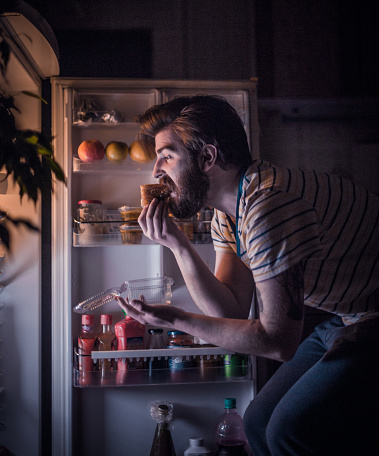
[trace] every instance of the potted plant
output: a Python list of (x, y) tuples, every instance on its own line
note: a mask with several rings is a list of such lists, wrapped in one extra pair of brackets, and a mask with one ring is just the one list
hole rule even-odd
[[(15, 105), (13, 95), (0, 90), (0, 170), (5, 170), (6, 178), (12, 177), (19, 189), (20, 198), (26, 197), (37, 202), (41, 192), (52, 192), (52, 176), (65, 183), (65, 176), (59, 164), (55, 161), (51, 138), (36, 131), (17, 129), (14, 116), (12, 111), (19, 111)], [(10, 246), (9, 231), (7, 227), (8, 222), (16, 225), (24, 225), (33, 230), (39, 230), (25, 218), (12, 218), (5, 209), (0, 207), (0, 239), (9, 250)], [(6, 71), (10, 53), (9, 46), (0, 34), (0, 69), (1, 75), (6, 81)], [(37, 95), (23, 91), (24, 95), (40, 98), (43, 102), (47, 103)]]

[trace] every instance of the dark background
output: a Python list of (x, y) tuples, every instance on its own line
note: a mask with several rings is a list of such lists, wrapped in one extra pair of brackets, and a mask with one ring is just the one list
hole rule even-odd
[(60, 52), (60, 76), (78, 76), (196, 79), (238, 79), (259, 78), (258, 97), (333, 97), (370, 97), (379, 95), (378, 46), (379, 2), (372, 0), (352, 0), (348, 2), (337, 0), (100, 0), (71, 0), (61, 1), (29, 0), (29, 4), (39, 11), (51, 26), (57, 38)]

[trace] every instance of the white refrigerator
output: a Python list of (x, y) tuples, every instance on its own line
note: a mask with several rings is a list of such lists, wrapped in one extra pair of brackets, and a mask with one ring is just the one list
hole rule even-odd
[[(254, 395), (255, 379), (255, 362), (252, 358), (243, 372), (235, 376), (225, 375), (225, 367), (217, 367), (217, 375), (199, 375), (195, 368), (175, 379), (168, 377), (163, 381), (151, 382), (142, 370), (136, 378), (131, 375), (123, 384), (102, 385), (98, 382), (83, 388), (78, 381), (78, 370), (75, 352), (76, 341), (81, 330), (81, 315), (72, 310), (77, 304), (98, 293), (131, 280), (167, 276), (173, 279), (171, 305), (178, 306), (190, 311), (197, 311), (174, 259), (169, 251), (143, 237), (136, 243), (124, 244), (118, 228), (121, 223), (117, 211), (120, 206), (140, 206), (140, 184), (156, 182), (152, 176), (153, 162), (141, 164), (128, 157), (121, 163), (113, 163), (106, 159), (90, 163), (83, 163), (77, 156), (78, 147), (83, 140), (97, 139), (105, 145), (110, 141), (121, 141), (131, 145), (140, 129), (135, 118), (149, 107), (169, 100), (178, 95), (213, 94), (224, 96), (236, 109), (243, 121), (254, 156), (259, 156), (256, 81), (197, 81), (59, 78), (54, 76), (51, 80), (52, 92), (52, 129), (56, 159), (63, 168), (67, 178), (67, 185), (55, 184), (52, 202), (52, 434), (53, 456), (130, 454), (141, 455), (149, 454), (156, 424), (150, 416), (150, 403), (157, 400), (172, 401), (174, 409), (172, 433), (177, 455), (182, 455), (190, 437), (203, 437), (207, 445), (215, 450), (214, 435), (217, 419), (224, 411), (224, 397), (236, 397), (238, 411), (242, 415)], [(103, 232), (88, 239), (77, 217), (78, 203), (82, 200), (100, 200), (106, 217)], [(208, 234), (191, 238), (195, 247), (211, 269), (214, 265), (214, 251)], [(101, 313), (112, 314), (114, 324), (124, 317), (114, 300), (90, 312), (94, 315), (96, 330), (100, 329), (99, 321)], [(225, 356), (221, 350), (218, 358)], [(197, 359), (191, 354), (190, 359)]]

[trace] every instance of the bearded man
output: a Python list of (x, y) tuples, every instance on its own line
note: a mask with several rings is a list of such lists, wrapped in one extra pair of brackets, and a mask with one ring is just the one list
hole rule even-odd
[[(143, 323), (181, 330), (229, 350), (282, 361), (282, 365), (253, 400), (244, 414), (245, 433), (255, 456), (315, 455), (326, 456), (378, 455), (379, 441), (375, 417), (379, 408), (379, 247), (379, 198), (349, 181), (333, 175), (297, 169), (283, 169), (261, 160), (252, 160), (244, 127), (236, 111), (223, 98), (208, 96), (178, 98), (151, 108), (140, 117), (142, 132), (140, 140), (144, 148), (157, 154), (153, 175), (165, 183), (171, 192), (168, 203), (156, 200), (143, 208), (139, 221), (145, 235), (172, 250), (195, 304), (202, 313), (191, 313), (174, 306), (149, 306), (138, 300), (127, 302), (118, 297), (119, 305), (132, 317)], [(191, 245), (186, 235), (170, 220), (169, 212), (180, 219), (193, 216), (205, 205), (214, 208), (212, 239), (216, 253), (215, 272), (210, 271)], [(305, 304), (328, 312), (330, 319), (316, 327), (314, 332), (301, 344)], [(258, 318), (248, 319), (254, 296), (258, 300), (259, 313)]]

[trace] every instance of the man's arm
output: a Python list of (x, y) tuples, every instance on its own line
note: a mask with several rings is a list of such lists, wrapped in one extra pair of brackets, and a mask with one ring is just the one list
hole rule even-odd
[[(248, 318), (254, 287), (254, 280), (251, 272), (237, 256), (233, 253), (224, 254), (217, 252), (216, 257), (215, 274), (210, 270), (193, 247), (185, 234), (169, 219), (167, 206), (154, 200), (149, 208), (145, 207), (142, 212), (139, 222), (145, 234), (151, 239), (171, 249), (174, 255), (190, 294), (198, 308), (206, 315), (231, 318)], [(148, 218), (149, 212), (155, 216)]]
[(117, 298), (120, 305), (129, 315), (144, 324), (150, 324), (184, 331), (219, 346), (233, 351), (265, 357), (281, 361), (285, 361), (291, 359), (297, 348), (301, 338), (303, 326), (303, 265), (299, 263), (276, 277), (256, 284), (260, 309), (260, 318), (251, 320), (213, 317), (186, 312), (174, 306), (150, 306), (137, 299), (128, 304), (121, 298)]

